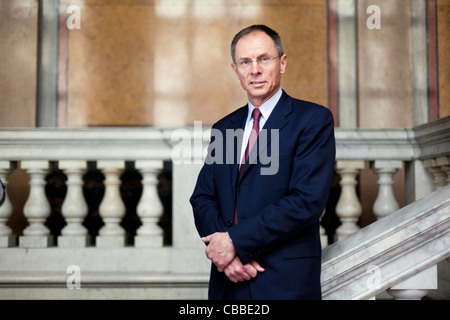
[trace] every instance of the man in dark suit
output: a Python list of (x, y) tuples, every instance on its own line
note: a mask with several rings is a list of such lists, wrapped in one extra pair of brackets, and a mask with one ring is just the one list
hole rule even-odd
[[(233, 62), (232, 67), (248, 97), (248, 104), (230, 114), (213, 125), (211, 142), (206, 161), (200, 173), (191, 199), (196, 227), (206, 245), (206, 255), (213, 262), (210, 276), (209, 299), (321, 299), (320, 279), (321, 263), (321, 246), (319, 232), (319, 220), (327, 201), (333, 174), (335, 155), (334, 124), (331, 112), (326, 108), (313, 103), (294, 99), (281, 89), (281, 75), (285, 72), (287, 61), (279, 35), (273, 30), (263, 25), (254, 25), (240, 31), (233, 40), (231, 48)], [(249, 143), (252, 151), (246, 151)]]

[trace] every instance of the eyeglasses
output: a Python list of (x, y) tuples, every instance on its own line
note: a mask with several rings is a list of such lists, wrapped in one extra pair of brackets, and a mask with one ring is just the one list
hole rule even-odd
[(243, 59), (238, 61), (237, 64), (238, 68), (241, 69), (246, 69), (252, 65), (253, 65), (253, 62), (256, 62), (259, 66), (263, 67), (267, 67), (271, 62), (273, 60), (280, 57), (277, 56), (273, 57), (271, 57), (263, 56), (256, 59)]

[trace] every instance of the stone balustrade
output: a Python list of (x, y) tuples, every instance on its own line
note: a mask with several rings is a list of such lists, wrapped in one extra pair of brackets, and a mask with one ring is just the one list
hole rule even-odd
[[(21, 234), (14, 235), (8, 225), (13, 209), (9, 199), (0, 207), (0, 255), (16, 257), (7, 262), (0, 257), (0, 282), (12, 281), (9, 276), (19, 276), (18, 282), (28, 279), (24, 274), (38, 272), (39, 267), (21, 266), (14, 268), (14, 261), (19, 262), (22, 249), (39, 250), (41, 256), (50, 259), (58, 259), (58, 255), (66, 255), (69, 248), (82, 261), (94, 251), (111, 262), (121, 264), (124, 257), (136, 265), (124, 268), (136, 275), (145, 272), (136, 253), (151, 260), (150, 265), (159, 264), (149, 256), (149, 252), (160, 258), (163, 268), (152, 266), (147, 268), (156, 272), (152, 277), (141, 280), (145, 283), (152, 282), (158, 277), (185, 287), (195, 282), (196, 294), (186, 290), (188, 297), (205, 298), (207, 276), (209, 265), (203, 254), (203, 246), (195, 230), (189, 200), (209, 139), (209, 128), (194, 127), (177, 128), (127, 128), (0, 130), (0, 178), (7, 185), (13, 171), (19, 168), (25, 171), (29, 177), (29, 194), (22, 212), (28, 224)], [(379, 220), (400, 208), (394, 194), (393, 176), (400, 168), (405, 167), (407, 203), (413, 202), (448, 184), (450, 177), (450, 117), (433, 123), (410, 129), (376, 130), (348, 129), (336, 129), (337, 154), (336, 159), (336, 170), (340, 177), (341, 194), (336, 206), (336, 213), (341, 223), (336, 232), (335, 240), (342, 241), (359, 230), (358, 221), (362, 213), (362, 207), (355, 187), (360, 173), (368, 163), (378, 178), (378, 193), (372, 209)], [(126, 243), (125, 229), (120, 225), (125, 213), (125, 207), (120, 195), (121, 175), (129, 163), (141, 175), (142, 192), (136, 210), (140, 223), (131, 246)], [(104, 175), (104, 193), (98, 212), (104, 224), (92, 243), (83, 221), (86, 217), (88, 209), (83, 193), (83, 177), (91, 164)], [(65, 224), (57, 238), (51, 234), (45, 223), (50, 214), (50, 207), (45, 194), (46, 178), (53, 164), (67, 176), (67, 191), (60, 211)], [(157, 177), (163, 166), (163, 161), (172, 162), (172, 246), (163, 246), (163, 230), (158, 224), (163, 209), (157, 190)], [(92, 262), (84, 269), (94, 284), (96, 276), (123, 279), (130, 277), (113, 268), (100, 276), (96, 272), (101, 269)], [(39, 264), (43, 269), (45, 281), (50, 281), (53, 270)], [(179, 261), (174, 259), (175, 253), (183, 255), (186, 259)], [(122, 253), (114, 257), (114, 252), (121, 247)], [(11, 268), (17, 271), (14, 275), (7, 272)], [(201, 262), (194, 260), (202, 256)]]
[[(30, 178), (30, 191), (23, 212), (29, 224), (23, 231), (23, 235), (18, 238), (19, 246), (25, 248), (38, 248), (49, 247), (54, 244), (53, 237), (45, 223), (50, 214), (50, 205), (47, 200), (45, 189), (46, 182), (45, 178), (49, 171), (49, 162), (42, 160), (26, 160), (21, 162), (21, 168), (26, 171)], [(83, 194), (83, 174), (87, 169), (87, 161), (73, 161), (61, 160), (59, 166), (67, 176), (67, 193), (63, 203), (61, 213), (67, 225), (62, 230), (57, 242), (59, 247), (85, 247), (89, 245), (87, 229), (82, 225), (88, 210)], [(96, 247), (125, 247), (125, 230), (120, 224), (125, 214), (125, 207), (120, 194), (120, 176), (125, 167), (125, 162), (118, 160), (102, 160), (97, 162), (97, 166), (105, 175), (105, 193), (99, 209), (99, 213), (104, 223), (96, 240)], [(142, 223), (137, 232), (135, 247), (163, 247), (163, 241), (162, 230), (157, 224), (162, 212), (162, 206), (156, 190), (157, 176), (163, 165), (162, 160), (141, 160), (136, 162), (136, 168), (143, 173), (143, 192), (137, 210), (137, 214)], [(15, 246), (13, 236), (7, 222), (12, 212), (11, 204), (8, 200), (5, 205), (1, 207), (2, 219), (0, 236), (4, 237), (3, 247)], [(2, 181), (7, 182), (7, 165), (5, 165)]]
[(323, 298), (331, 300), (340, 299), (370, 299), (385, 290), (396, 299), (418, 300), (422, 298), (430, 291), (438, 288), (437, 264), (444, 261), (450, 256), (450, 184), (419, 200), (404, 207), (340, 241), (329, 246), (323, 250), (322, 271), (322, 288)]

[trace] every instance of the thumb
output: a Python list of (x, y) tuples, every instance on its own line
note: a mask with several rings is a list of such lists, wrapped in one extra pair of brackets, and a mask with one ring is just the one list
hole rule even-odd
[(201, 238), (201, 240), (205, 243), (209, 242), (211, 237), (209, 234), (208, 236), (204, 237)]

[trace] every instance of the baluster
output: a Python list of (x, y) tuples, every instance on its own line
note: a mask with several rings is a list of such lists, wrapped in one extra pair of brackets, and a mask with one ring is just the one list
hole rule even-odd
[(0, 161), (0, 178), (6, 188), (5, 193), (5, 199), (4, 203), (0, 207), (0, 248), (10, 247), (15, 246), (15, 239), (16, 239), (7, 223), (13, 211), (11, 203), (8, 197), (7, 185), (8, 183), (8, 176), (12, 169), (10, 161)]
[(49, 164), (48, 161), (22, 161), (21, 166), (30, 175), (30, 190), (29, 195), (23, 210), (29, 224), (23, 232), (23, 236), (19, 237), (19, 246), (26, 248), (49, 247), (52, 243), (53, 239), (48, 228), (45, 225), (46, 220), (50, 214), (51, 208), (45, 193), (45, 178), (49, 168)]
[(399, 205), (394, 195), (393, 188), (393, 181), (392, 177), (398, 169), (402, 167), (402, 161), (386, 160), (376, 160), (373, 164), (372, 168), (378, 176), (378, 183), (379, 187), (378, 194), (373, 206), (373, 210), (378, 219), (380, 219), (395, 211), (399, 209)]
[(447, 174), (442, 170), (441, 166), (437, 164), (436, 159), (429, 159), (424, 161), (424, 166), (433, 174), (434, 178), (433, 182), (435, 187), (435, 191), (443, 187), (447, 184)]
[(158, 222), (163, 212), (163, 208), (158, 195), (157, 188), (158, 180), (157, 175), (162, 167), (162, 161), (154, 160), (144, 160), (140, 161), (136, 161), (135, 166), (141, 173), (143, 177), (142, 183), (143, 187), (142, 195), (137, 208), (137, 213), (143, 225), (137, 230), (137, 234), (135, 238), (135, 247), (159, 247), (163, 245), (163, 234), (162, 229), (158, 226)]
[(124, 161), (105, 160), (103, 161), (98, 161), (97, 166), (103, 173), (105, 176), (104, 185), (105, 183), (105, 193), (99, 208), (99, 213), (102, 218), (105, 225), (99, 230), (99, 235), (96, 239), (96, 243), (97, 247), (123, 247), (125, 244), (125, 230), (120, 225), (120, 223), (125, 214), (126, 210), (125, 206), (123, 203), (120, 192), (120, 186), (121, 184), (120, 175), (123, 171), (125, 165)]
[(340, 161), (337, 161), (336, 167), (337, 171), (340, 175), (341, 192), (340, 197), (336, 206), (336, 213), (340, 220), (341, 224), (336, 231), (338, 242), (351, 234), (352, 234), (360, 229), (357, 222), (362, 212), (362, 206), (357, 196), (355, 187), (357, 183), (356, 177), (364, 167), (364, 161), (359, 161), (344, 160)]
[(444, 186), (450, 183), (450, 157), (440, 157), (436, 159), (436, 165), (440, 166), (442, 173), (443, 171), (446, 175), (446, 182), (444, 182)]
[(86, 161), (59, 161), (59, 168), (64, 171), (68, 178), (67, 181), (67, 193), (62, 206), (62, 214), (65, 219), (67, 224), (61, 231), (61, 235), (58, 239), (58, 247), (86, 247), (89, 241), (87, 230), (82, 224), (88, 212), (88, 207), (84, 198), (83, 191), (83, 173), (85, 172), (87, 164)]

